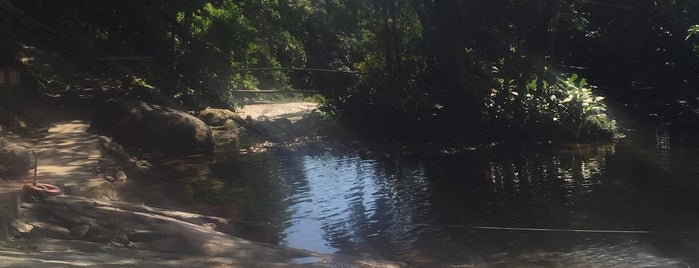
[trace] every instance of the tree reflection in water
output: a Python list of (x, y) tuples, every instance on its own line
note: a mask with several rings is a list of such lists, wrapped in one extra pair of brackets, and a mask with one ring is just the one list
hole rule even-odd
[[(223, 206), (226, 216), (237, 220), (239, 226), (236, 234), (250, 239), (325, 252), (337, 252), (403, 261), (415, 266), (493, 263), (535, 258), (546, 263), (585, 263), (581, 256), (600, 261), (599, 265), (613, 264), (617, 253), (631, 257), (642, 254), (667, 265), (679, 257), (696, 263), (697, 236), (678, 232), (696, 232), (699, 220), (695, 212), (699, 204), (686, 186), (697, 187), (682, 181), (696, 181), (696, 159), (688, 158), (686, 164), (672, 164), (690, 171), (667, 173), (654, 147), (643, 149), (621, 143), (616, 145), (583, 145), (554, 149), (488, 150), (453, 155), (425, 157), (421, 155), (388, 150), (380, 153), (369, 153), (340, 146), (299, 148), (295, 150), (272, 150), (266, 153), (220, 157), (207, 176), (224, 185), (197, 183), (200, 188), (212, 187), (214, 199), (205, 202)], [(640, 235), (636, 234), (502, 231), (477, 229), (478, 226), (599, 230), (640, 230), (659, 231), (663, 234)], [(673, 157), (674, 148), (667, 152), (673, 162), (684, 161)], [(191, 202), (203, 202), (195, 194)]]

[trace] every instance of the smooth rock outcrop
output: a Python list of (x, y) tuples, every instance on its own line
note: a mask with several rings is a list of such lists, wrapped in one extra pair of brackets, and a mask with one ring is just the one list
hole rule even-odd
[(378, 267), (395, 268), (406, 267), (402, 263), (361, 258), (336, 254), (327, 254), (246, 240), (225, 233), (236, 228), (227, 219), (122, 202), (90, 199), (76, 196), (64, 196), (24, 205), (21, 217), (13, 222), (10, 228), (16, 239), (0, 244), (0, 267), (231, 267)]
[(113, 136), (121, 144), (156, 150), (166, 155), (179, 156), (213, 152), (214, 142), (211, 130), (203, 121), (182, 111), (162, 106), (139, 101), (119, 99), (110, 99), (98, 109), (91, 124), (92, 128), (105, 134)]
[(243, 121), (235, 112), (225, 109), (219, 109), (207, 107), (207, 108), (199, 112), (199, 118), (209, 125), (214, 126), (224, 126), (230, 120), (239, 121)]

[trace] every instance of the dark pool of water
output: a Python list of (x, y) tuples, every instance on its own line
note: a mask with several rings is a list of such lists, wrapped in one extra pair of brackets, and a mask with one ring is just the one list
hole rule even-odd
[(664, 132), (660, 131), (646, 142), (628, 140), (606, 145), (582, 145), (540, 149), (517, 149), (476, 151), (444, 156), (407, 153), (401, 150), (373, 150), (367, 147), (328, 144), (242, 155), (235, 153), (220, 155), (193, 179), (182, 179), (177, 186), (184, 198), (205, 207), (216, 207), (219, 213), (235, 220), (238, 226), (236, 234), (250, 239), (329, 253), (341, 253), (400, 261), (416, 266), (514, 265), (531, 267), (616, 266), (688, 267), (699, 263), (699, 150), (674, 146)]

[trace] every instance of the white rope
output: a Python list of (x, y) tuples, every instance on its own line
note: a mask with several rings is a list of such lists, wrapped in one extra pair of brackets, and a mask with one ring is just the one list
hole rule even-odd
[(558, 232), (581, 233), (606, 233), (629, 234), (694, 234), (690, 232), (664, 232), (644, 230), (616, 230), (594, 229), (574, 229), (552, 228), (538, 228), (516, 227), (485, 226), (472, 226), (450, 225), (438, 225), (420, 224), (416, 224), (420, 226), (445, 227), (453, 228), (470, 229), (490, 230), (507, 231), (518, 231), (541, 232)]
[(654, 234), (661, 233), (656, 231), (638, 230), (613, 230), (591, 229), (569, 229), (547, 228), (533, 228), (511, 227), (482, 226), (474, 226), (473, 229), (492, 230), (522, 231), (550, 232), (562, 232), (585, 233), (612, 233), (635, 234)]

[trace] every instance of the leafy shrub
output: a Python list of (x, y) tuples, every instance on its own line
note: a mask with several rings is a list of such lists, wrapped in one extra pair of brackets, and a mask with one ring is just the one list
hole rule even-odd
[(327, 102), (326, 98), (323, 95), (319, 94), (314, 94), (310, 96), (305, 98), (304, 101), (311, 102), (319, 103), (322, 104)]
[(616, 122), (608, 117), (604, 98), (595, 94), (591, 85), (585, 79), (573, 74), (566, 78), (558, 74), (548, 73), (548, 79), (537, 77), (522, 81), (514, 79), (504, 83), (504, 79), (496, 79), (500, 87), (492, 91), (486, 102), (486, 118), (488, 122), (495, 126), (500, 135), (514, 135), (519, 136), (523, 133), (529, 134), (531, 138), (588, 140), (593, 139), (610, 139), (616, 134)]
[[(565, 79), (556, 76), (556, 82), (552, 87), (553, 93), (563, 97), (557, 103), (558, 109), (554, 118), (561, 118), (561, 124), (568, 125), (574, 132), (576, 138), (588, 139), (605, 138), (612, 138), (616, 130), (615, 121), (610, 119), (607, 114), (607, 108), (603, 97), (594, 94), (593, 89), (584, 78), (579, 78), (578, 74), (572, 74), (569, 78)], [(558, 98), (553, 99), (558, 100)]]
[(687, 31), (687, 35), (685, 39), (685, 40), (690, 42), (690, 46), (691, 46), (695, 53), (699, 53), (699, 25), (691, 25)]

